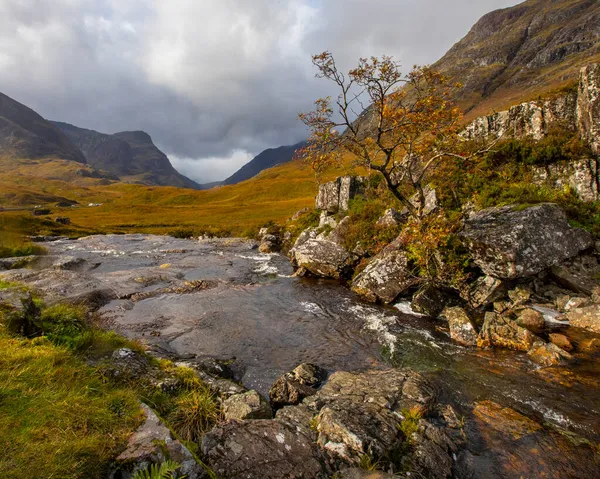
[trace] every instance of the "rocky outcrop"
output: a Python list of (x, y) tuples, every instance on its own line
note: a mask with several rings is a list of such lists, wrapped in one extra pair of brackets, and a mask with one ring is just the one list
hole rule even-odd
[(149, 465), (163, 462), (169, 459), (180, 464), (179, 472), (189, 479), (199, 479), (207, 476), (203, 468), (197, 463), (192, 454), (179, 440), (175, 439), (170, 431), (150, 408), (142, 403), (145, 420), (129, 439), (126, 450), (119, 455), (116, 461), (116, 471), (110, 476), (114, 479), (130, 479), (137, 471), (146, 469)]
[(468, 247), (477, 265), (487, 274), (496, 278), (507, 279), (521, 278), (534, 275), (567, 259), (574, 257), (593, 244), (591, 235), (584, 231), (570, 226), (563, 211), (555, 204), (541, 204), (525, 209), (519, 209), (514, 206), (510, 206), (486, 209), (470, 216), (465, 222), (465, 227), (461, 236)]
[(320, 277), (339, 279), (350, 278), (357, 257), (336, 243), (327, 239), (320, 239), (316, 238), (307, 240), (299, 246), (293, 248), (290, 252), (292, 262), (299, 270), (301, 275), (308, 273)]
[(400, 295), (405, 292), (418, 283), (418, 279), (414, 276), (410, 270), (406, 253), (400, 250), (389, 248), (373, 258), (362, 272), (353, 280), (352, 287), (353, 291), (371, 301), (381, 301), (385, 303), (391, 303)]
[(595, 304), (590, 306), (579, 308), (577, 308), (566, 313), (565, 317), (569, 322), (571, 326), (584, 329), (598, 333), (600, 333), (600, 304)]
[(533, 183), (540, 186), (544, 185), (563, 190), (567, 187), (571, 188), (579, 197), (582, 201), (589, 202), (599, 199), (598, 164), (596, 159), (580, 159), (568, 162), (561, 162), (541, 167), (537, 167), (533, 169)]
[(596, 155), (600, 155), (600, 64), (591, 64), (581, 69), (578, 93), (577, 116), (579, 130), (582, 138), (588, 142)]
[(316, 200), (316, 209), (325, 210), (331, 213), (339, 211), (348, 211), (350, 200), (361, 193), (366, 183), (366, 178), (357, 176), (346, 176), (338, 178), (334, 181), (326, 183), (320, 185)]

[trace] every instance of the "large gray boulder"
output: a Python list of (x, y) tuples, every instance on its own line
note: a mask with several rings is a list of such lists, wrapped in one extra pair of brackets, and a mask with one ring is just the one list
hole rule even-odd
[(341, 279), (350, 277), (357, 257), (335, 242), (327, 239), (314, 238), (307, 240), (299, 246), (293, 248), (290, 252), (292, 263), (303, 273), (307, 272), (315, 276), (328, 278)]
[(226, 420), (268, 419), (272, 418), (272, 411), (269, 404), (259, 393), (254, 390), (232, 396), (223, 401), (223, 413)]
[(220, 479), (246, 478), (251, 479), (329, 479), (332, 472), (326, 468), (323, 455), (319, 448), (312, 440), (310, 431), (282, 420), (253, 420), (255, 421), (230, 422), (220, 427), (215, 428), (203, 437), (201, 448), (204, 459)]
[(450, 334), (451, 338), (455, 341), (465, 346), (476, 346), (477, 344), (478, 334), (467, 312), (460, 307), (445, 308), (441, 315), (448, 321)]
[(380, 301), (386, 303), (392, 303), (398, 296), (407, 291), (413, 286), (418, 283), (418, 279), (412, 273), (409, 267), (406, 253), (400, 250), (389, 248), (373, 258), (366, 267), (354, 280), (352, 284), (352, 290), (370, 301)]
[(555, 204), (546, 203), (523, 209), (512, 206), (492, 208), (478, 212), (465, 221), (465, 227), (461, 235), (472, 255), (476, 264), (488, 275), (503, 279), (513, 279), (531, 276), (577, 255), (582, 251), (592, 246), (593, 242), (591, 235), (583, 230), (570, 226), (563, 211)]
[(359, 194), (361, 194), (366, 183), (366, 178), (358, 176), (346, 176), (338, 178), (334, 181), (326, 183), (320, 185), (316, 200), (316, 208), (322, 210), (332, 213), (339, 211), (347, 211), (349, 207), (349, 201)]

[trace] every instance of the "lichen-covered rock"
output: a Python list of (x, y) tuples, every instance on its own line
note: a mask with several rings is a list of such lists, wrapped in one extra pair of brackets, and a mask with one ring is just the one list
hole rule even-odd
[(405, 292), (418, 283), (418, 279), (412, 273), (409, 267), (406, 253), (400, 250), (389, 249), (383, 251), (372, 259), (366, 267), (353, 281), (352, 286), (353, 291), (371, 301), (381, 301), (385, 303), (391, 303), (400, 295)]
[(289, 253), (289, 256), (292, 257), (295, 250), (304, 244), (311, 239), (315, 239), (319, 234), (318, 229), (313, 227), (309, 227), (301, 232)]
[(402, 223), (405, 218), (402, 214), (393, 208), (388, 208), (383, 214), (376, 223), (377, 226), (388, 227), (392, 227), (397, 226)]
[(542, 332), (545, 328), (545, 321), (543, 315), (538, 311), (532, 308), (526, 308), (519, 311), (517, 316), (516, 323), (520, 326), (534, 333), (538, 333)]
[(259, 246), (259, 251), (262, 253), (275, 253), (281, 251), (281, 238), (279, 235), (271, 234), (265, 234), (262, 238), (261, 242)]
[(502, 298), (506, 293), (507, 287), (506, 282), (494, 277), (486, 275), (479, 278), (471, 285), (470, 289), (464, 298), (472, 307), (476, 309), (483, 306), (486, 306)]
[(268, 402), (256, 391), (252, 390), (241, 394), (237, 394), (230, 397), (223, 401), (223, 413), (226, 420), (268, 419), (272, 418), (272, 411)]
[(478, 334), (467, 312), (462, 307), (454, 307), (450, 308), (445, 308), (441, 315), (448, 321), (451, 338), (462, 345), (469, 346), (476, 346), (477, 344)]
[(322, 368), (313, 364), (305, 363), (300, 365), (290, 372), (284, 374), (278, 378), (269, 391), (269, 395), (271, 402), (276, 409), (283, 406), (299, 404), (305, 398), (314, 395), (320, 385), (327, 377), (327, 372)]
[(220, 427), (215, 428), (203, 437), (201, 447), (204, 459), (220, 479), (246, 478), (251, 479), (329, 479), (332, 472), (326, 467), (323, 455), (317, 445), (312, 442), (309, 432), (302, 428), (281, 420), (255, 420), (240, 422), (230, 422)]
[(347, 211), (349, 207), (349, 201), (361, 193), (366, 180), (364, 177), (354, 176), (347, 176), (338, 178), (334, 181), (319, 185), (319, 190), (316, 199), (316, 208), (327, 211), (331, 213), (335, 213), (339, 211)]
[(111, 477), (115, 479), (130, 479), (139, 470), (146, 469), (149, 465), (163, 462), (169, 459), (180, 464), (179, 472), (189, 479), (199, 479), (207, 476), (202, 466), (197, 463), (192, 454), (180, 441), (174, 438), (170, 431), (150, 408), (143, 403), (142, 406), (146, 420), (134, 433), (129, 439), (126, 450), (121, 453), (116, 460), (116, 469)]
[(549, 366), (558, 365), (572, 359), (571, 355), (553, 343), (545, 343), (542, 341), (537, 341), (532, 347), (528, 354), (531, 360), (543, 366)]
[(573, 309), (566, 313), (565, 317), (569, 322), (571, 326), (589, 330), (600, 334), (600, 304), (594, 304), (594, 305)]
[(593, 245), (592, 236), (581, 229), (570, 227), (564, 213), (556, 204), (541, 204), (521, 210), (512, 206), (486, 209), (475, 214), (465, 221), (465, 227), (461, 235), (468, 247), (476, 263), (486, 274), (503, 279), (513, 279), (531, 276), (574, 256)]
[(528, 330), (520, 326), (514, 321), (495, 313), (488, 312), (485, 316), (485, 320), (480, 332), (477, 343), (479, 347), (498, 347), (521, 351), (529, 351), (534, 343), (539, 339), (532, 333)]
[(335, 228), (338, 224), (336, 218), (328, 213), (328, 211), (324, 210), (321, 213), (319, 220), (319, 226), (320, 228), (327, 227)]
[(334, 242), (326, 239), (309, 239), (298, 247), (294, 247), (290, 252), (293, 264), (297, 267), (315, 276), (338, 279), (350, 277), (357, 258), (341, 246)]
[(598, 176), (598, 167), (595, 159), (587, 158), (582, 159), (556, 163), (542, 167), (537, 167), (533, 168), (533, 183), (540, 186), (548, 186), (562, 190), (566, 187), (571, 188), (579, 197), (582, 201), (589, 202), (597, 200), (599, 196), (598, 185), (596, 179)]
[(432, 285), (428, 285), (419, 290), (412, 298), (411, 305), (412, 310), (431, 318), (437, 318), (444, 309), (450, 298), (449, 294), (441, 288)]

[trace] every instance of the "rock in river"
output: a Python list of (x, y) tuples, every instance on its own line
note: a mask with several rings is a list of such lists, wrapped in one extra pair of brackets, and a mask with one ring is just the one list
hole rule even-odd
[(290, 251), (294, 265), (302, 270), (306, 271), (315, 276), (338, 279), (348, 278), (351, 274), (354, 264), (356, 261), (356, 256), (352, 254), (336, 243), (325, 239), (309, 239), (304, 243)]

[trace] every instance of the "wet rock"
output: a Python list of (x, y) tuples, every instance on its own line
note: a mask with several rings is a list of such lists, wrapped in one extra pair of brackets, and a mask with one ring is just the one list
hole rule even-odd
[(145, 417), (145, 421), (128, 440), (127, 448), (118, 457), (116, 461), (116, 469), (111, 477), (115, 479), (130, 479), (139, 470), (145, 469), (150, 465), (164, 462), (169, 459), (180, 464), (179, 472), (189, 479), (199, 479), (207, 476), (204, 470), (195, 460), (191, 452), (178, 440), (174, 438), (169, 430), (148, 406), (141, 404)]
[(349, 201), (355, 197), (361, 194), (367, 178), (355, 176), (347, 176), (338, 178), (334, 181), (319, 185), (319, 190), (316, 199), (316, 209), (325, 210), (331, 213), (335, 213), (338, 211), (347, 211), (349, 206)]
[(393, 208), (388, 208), (383, 214), (376, 223), (377, 226), (388, 227), (392, 227), (397, 226), (405, 221), (405, 217), (399, 212)]
[(569, 322), (571, 326), (589, 330), (595, 332), (600, 333), (600, 305), (596, 304), (586, 307), (574, 309), (566, 313), (565, 317)]
[(536, 310), (532, 308), (526, 308), (519, 311), (517, 316), (516, 323), (520, 326), (534, 333), (538, 333), (542, 332), (545, 328), (545, 322), (544, 318), (542, 314)]
[(385, 250), (373, 258), (362, 272), (353, 280), (352, 287), (353, 291), (371, 301), (381, 301), (385, 303), (391, 303), (400, 295), (405, 292), (418, 283), (418, 279), (411, 272), (408, 264), (408, 260), (405, 252), (398, 250), (390, 249), (392, 250)]
[(537, 341), (532, 347), (528, 354), (531, 360), (545, 367), (561, 364), (572, 359), (571, 355), (553, 343), (545, 343), (542, 341)]
[(53, 264), (52, 267), (57, 270), (65, 270), (74, 271), (83, 269), (86, 265), (86, 261), (82, 258), (75, 257), (71, 256), (59, 257)]
[(292, 261), (295, 266), (316, 276), (337, 279), (350, 277), (354, 265), (356, 261), (356, 256), (346, 250), (335, 242), (324, 239), (309, 239), (299, 247), (295, 247), (289, 252), (292, 256)]
[(471, 286), (468, 293), (464, 299), (468, 301), (471, 306), (476, 309), (483, 306), (486, 306), (502, 298), (506, 293), (507, 287), (506, 282), (488, 275), (486, 275), (477, 279)]
[(511, 438), (516, 441), (528, 435), (541, 430), (542, 426), (512, 409), (503, 407), (498, 404), (490, 401), (477, 402), (473, 412), (478, 421), (486, 427), (489, 427)]
[(312, 364), (306, 363), (300, 365), (292, 371), (284, 374), (274, 383), (269, 392), (269, 396), (273, 407), (278, 408), (287, 405), (293, 405), (298, 404), (305, 398), (314, 395), (320, 385), (327, 378), (327, 373), (324, 369)]
[(477, 344), (478, 334), (467, 312), (461, 307), (445, 308), (441, 315), (448, 321), (449, 325), (450, 335), (452, 339), (461, 344), (467, 346), (476, 346)]
[(437, 318), (444, 309), (450, 298), (449, 294), (440, 288), (433, 285), (428, 285), (419, 290), (413, 297), (411, 303), (411, 308), (415, 311), (431, 318)]
[(262, 253), (273, 253), (281, 251), (281, 238), (279, 235), (271, 234), (265, 234), (262, 238), (261, 242), (259, 246), (259, 251)]
[(554, 344), (563, 350), (569, 352), (573, 351), (574, 348), (573, 345), (567, 336), (559, 333), (550, 333), (549, 336), (549, 340)]
[(560, 295), (556, 298), (555, 302), (557, 309), (562, 312), (568, 312), (575, 309), (582, 308), (591, 304), (590, 298), (580, 297), (572, 297), (568, 295)]
[(498, 347), (521, 351), (529, 351), (531, 347), (538, 338), (528, 330), (519, 326), (516, 322), (498, 314), (489, 312), (485, 314), (485, 319), (477, 341), (478, 346), (483, 348), (492, 347)]
[(309, 434), (302, 428), (298, 428), (284, 421), (276, 420), (255, 420), (240, 422), (230, 422), (220, 427), (215, 428), (203, 437), (201, 447), (203, 458), (221, 479), (245, 478), (252, 479), (329, 479), (332, 473), (325, 465), (325, 460), (319, 448), (313, 443)]
[(244, 393), (234, 395), (223, 401), (223, 412), (226, 420), (272, 419), (272, 411), (268, 402), (256, 391), (251, 390)]
[(534, 275), (565, 260), (575, 256), (593, 245), (591, 234), (570, 226), (563, 211), (556, 204), (541, 204), (521, 210), (513, 206), (509, 206), (486, 209), (475, 214), (465, 221), (465, 227), (461, 235), (473, 256), (475, 262), (486, 274), (503, 279), (515, 279)]

